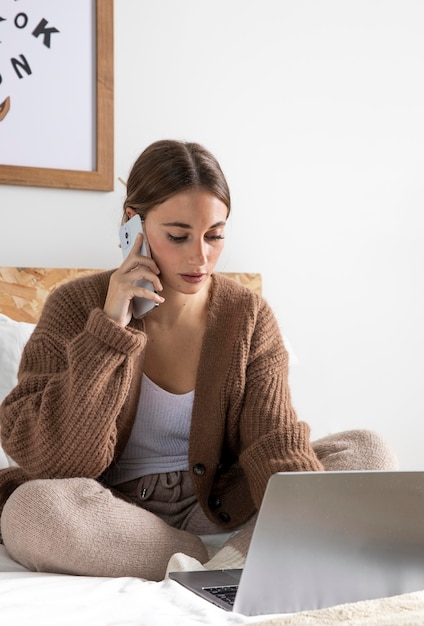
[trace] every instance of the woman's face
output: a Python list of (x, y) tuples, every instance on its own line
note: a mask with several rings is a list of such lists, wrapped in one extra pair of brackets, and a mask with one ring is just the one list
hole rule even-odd
[(165, 289), (170, 288), (181, 293), (192, 294), (199, 292), (207, 282), (216, 265), (224, 245), (224, 233), (228, 210), (226, 205), (216, 197), (208, 192), (200, 190), (190, 190), (178, 193), (153, 209), (146, 216), (144, 226), (153, 257), (160, 270), (160, 279)]

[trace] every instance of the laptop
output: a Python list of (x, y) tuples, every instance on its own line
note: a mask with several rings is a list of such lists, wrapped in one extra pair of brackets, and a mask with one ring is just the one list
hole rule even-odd
[(170, 578), (219, 606), (245, 615), (282, 614), (324, 608), (340, 604), (392, 596), (424, 589), (424, 471), (353, 471), (349, 472), (308, 472), (278, 473), (270, 477), (243, 570), (183, 572), (169, 573)]

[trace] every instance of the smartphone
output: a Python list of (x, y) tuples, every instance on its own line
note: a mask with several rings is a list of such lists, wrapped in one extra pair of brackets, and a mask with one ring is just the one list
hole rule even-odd
[[(141, 232), (143, 235), (143, 240), (140, 252), (142, 256), (151, 257), (150, 251), (146, 235), (144, 234), (142, 222), (140, 216), (137, 214), (121, 226), (119, 234), (123, 258), (126, 259), (134, 244), (137, 235)], [(145, 298), (137, 297), (133, 297), (133, 316), (138, 319), (144, 316), (151, 310), (157, 306), (157, 303)], [(152, 283), (144, 278), (136, 282), (136, 285), (154, 292), (155, 291)]]

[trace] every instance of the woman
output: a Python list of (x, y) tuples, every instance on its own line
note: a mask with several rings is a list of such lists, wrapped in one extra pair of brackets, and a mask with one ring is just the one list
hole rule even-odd
[[(216, 158), (198, 144), (161, 140), (144, 150), (129, 173), (123, 221), (139, 213), (153, 258), (141, 256), (141, 233), (130, 254), (118, 269), (73, 281), (56, 290), (48, 299), (41, 318), (22, 356), (18, 384), (1, 405), (0, 418), (3, 447), (20, 467), (5, 470), (0, 476), (0, 494), (5, 502), (0, 525), (5, 546), (15, 559), (32, 570), (109, 576), (132, 575), (160, 581), (173, 554), (181, 551), (211, 568), (228, 556), (235, 562), (243, 558), (268, 479), (274, 472), (393, 467), (394, 459), (378, 436), (362, 431), (333, 436), (311, 446), (308, 426), (298, 420), (289, 399), (287, 354), (274, 316), (264, 299), (227, 278), (212, 274), (224, 246), (225, 229), (231, 203), (227, 183)], [(240, 531), (212, 558), (200, 535)], [(158, 306), (142, 319), (132, 317), (133, 297), (152, 299)], [(152, 282), (155, 292), (135, 286), (142, 277)]]

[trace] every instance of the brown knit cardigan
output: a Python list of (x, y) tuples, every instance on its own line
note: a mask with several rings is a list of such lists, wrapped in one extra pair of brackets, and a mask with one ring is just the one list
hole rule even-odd
[[(104, 272), (67, 283), (54, 291), (47, 301), (40, 320), (25, 348), (19, 370), (18, 383), (0, 407), (1, 441), (6, 452), (20, 466), (0, 471), (0, 510), (10, 493), (20, 484), (32, 478), (91, 477), (107, 482), (107, 469), (121, 454), (130, 434), (139, 398), (145, 346), (148, 340), (142, 320), (133, 319), (127, 328), (122, 328), (109, 319), (102, 311), (111, 272)], [(323, 470), (310, 444), (308, 425), (298, 421), (291, 404), (288, 383), (288, 358), (274, 315), (265, 300), (229, 278), (214, 274), (210, 294), (208, 318), (196, 383), (189, 444), (189, 468), (198, 500), (210, 520), (228, 529), (245, 521), (260, 505), (268, 479), (276, 471)]]

